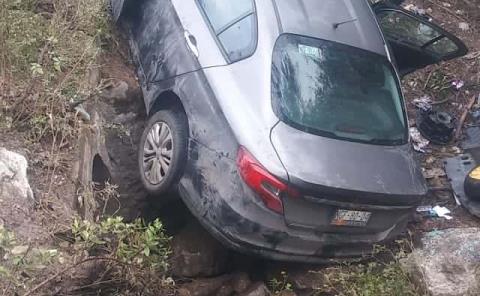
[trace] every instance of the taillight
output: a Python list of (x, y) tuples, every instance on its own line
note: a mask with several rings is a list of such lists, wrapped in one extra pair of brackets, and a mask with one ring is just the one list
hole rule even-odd
[(250, 187), (257, 193), (268, 208), (280, 214), (283, 214), (283, 206), (281, 198), (282, 194), (290, 192), (288, 186), (269, 173), (244, 147), (240, 147), (237, 157), (237, 164), (241, 175), (246, 184)]

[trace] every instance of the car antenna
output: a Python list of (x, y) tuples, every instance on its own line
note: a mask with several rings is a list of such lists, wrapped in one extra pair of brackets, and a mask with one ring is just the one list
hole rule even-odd
[(353, 19), (341, 22), (335, 23), (333, 24), (333, 28), (336, 29), (341, 25), (357, 21), (358, 19), (356, 18), (354, 19)]

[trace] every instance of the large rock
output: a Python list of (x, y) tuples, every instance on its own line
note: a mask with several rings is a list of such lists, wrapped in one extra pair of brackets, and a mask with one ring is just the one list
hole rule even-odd
[(227, 293), (227, 295), (232, 294), (233, 290), (231, 283), (231, 275), (224, 275), (219, 277), (211, 278), (202, 278), (196, 279), (191, 282), (182, 285), (179, 290), (179, 296), (203, 296), (216, 295), (225, 290), (227, 290), (231, 293)]
[(28, 164), (26, 158), (23, 156), (14, 152), (9, 151), (4, 148), (0, 148), (0, 200), (11, 199), (17, 199), (33, 201), (33, 193), (27, 178), (27, 172)]
[(14, 232), (16, 237), (26, 242), (36, 242), (44, 239), (50, 237), (49, 233), (43, 229), (41, 225), (35, 221), (36, 215), (32, 215), (35, 201), (27, 176), (27, 170), (28, 164), (26, 158), (14, 152), (7, 150), (4, 148), (0, 148), (0, 224), (10, 231)]
[(254, 284), (248, 289), (248, 290), (243, 293), (239, 294), (242, 296), (270, 296), (271, 294), (266, 285), (262, 282), (258, 282)]
[(172, 261), (172, 271), (175, 276), (180, 277), (197, 277), (201, 276), (206, 277), (215, 276), (225, 272), (228, 264), (229, 254), (227, 250), (204, 230), (196, 221), (192, 221), (181, 231), (173, 238), (172, 243), (173, 256)]
[(207, 296), (211, 295), (222, 296), (228, 296), (234, 294), (239, 295), (247, 291), (252, 287), (250, 279), (246, 273), (238, 273), (234, 274), (228, 274), (212, 278), (197, 278), (190, 282), (180, 286), (178, 293), (181, 296)]
[(451, 229), (427, 233), (422, 239), (423, 247), (415, 250), (403, 263), (408, 272), (412, 274), (412, 279), (417, 280), (427, 291), (431, 296), (452, 296), (479, 295), (480, 291), (480, 228), (466, 228), (462, 229)]

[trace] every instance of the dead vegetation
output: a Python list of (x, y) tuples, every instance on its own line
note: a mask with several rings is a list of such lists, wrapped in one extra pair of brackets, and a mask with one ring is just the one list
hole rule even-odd
[[(0, 224), (0, 291), (5, 295), (50, 295), (54, 294), (83, 295), (124, 295), (167, 294), (172, 283), (166, 276), (169, 238), (165, 235), (162, 223), (158, 220), (148, 224), (138, 220), (128, 223), (119, 218), (103, 217), (96, 223), (76, 219), (65, 209), (72, 206), (70, 200), (74, 199), (74, 187), (69, 178), (72, 155), (75, 151), (80, 127), (88, 121), (82, 114), (82, 104), (94, 99), (102, 87), (89, 80), (89, 73), (99, 67), (97, 58), (103, 51), (111, 49), (113, 39), (104, 2), (96, 0), (63, 1), (59, 0), (0, 0), (0, 137), (7, 142), (17, 142), (30, 155), (34, 166), (33, 173), (37, 187), (34, 223), (41, 225), (49, 235), (50, 240), (21, 239), (13, 232)], [(91, 193), (104, 203), (118, 198), (116, 186), (107, 183), (87, 185)], [(70, 188), (69, 192), (58, 190), (64, 185)]]
[(17, 241), (14, 234), (0, 226), (0, 254), (2, 258), (0, 262), (0, 288), (4, 295), (36, 295), (49, 294), (72, 295), (168, 295), (173, 289), (174, 281), (166, 276), (170, 251), (168, 244), (170, 238), (165, 235), (162, 223), (157, 220), (150, 224), (146, 225), (140, 220), (129, 223), (125, 223), (122, 218), (108, 218), (99, 223), (78, 220), (74, 220), (68, 235), (63, 238), (64, 242), (57, 247), (48, 249), (24, 245)]

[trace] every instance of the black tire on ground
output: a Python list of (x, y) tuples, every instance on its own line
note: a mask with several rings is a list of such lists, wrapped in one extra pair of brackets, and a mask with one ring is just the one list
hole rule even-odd
[[(139, 144), (138, 155), (138, 161), (140, 176), (140, 178), (146, 190), (153, 195), (159, 195), (175, 189), (178, 182), (182, 176), (184, 167), (187, 160), (188, 130), (188, 124), (186, 116), (182, 110), (169, 109), (167, 110), (161, 110), (154, 114), (150, 117), (144, 130)], [(153, 184), (148, 178), (144, 168), (144, 150), (149, 132), (158, 123), (165, 124), (170, 128), (172, 139), (172, 153), (170, 161), (170, 165), (163, 178), (158, 184)]]

